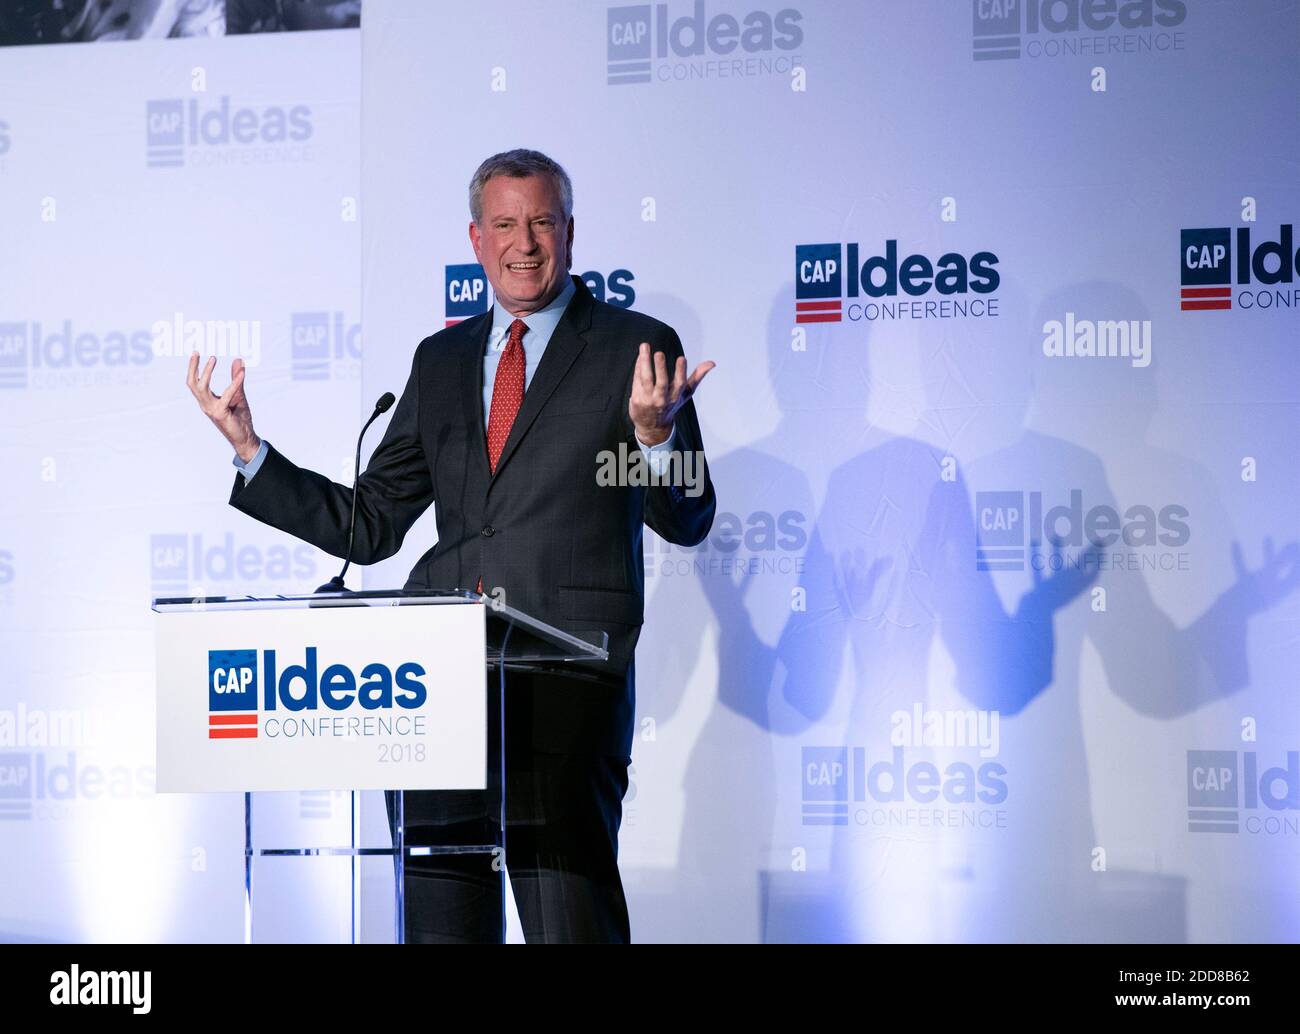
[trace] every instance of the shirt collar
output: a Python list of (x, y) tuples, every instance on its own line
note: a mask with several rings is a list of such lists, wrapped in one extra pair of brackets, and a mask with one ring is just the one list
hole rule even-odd
[[(566, 276), (566, 282), (559, 295), (543, 308), (520, 318), (524, 321), (530, 331), (538, 331), (544, 326), (553, 331), (576, 290), (572, 276)], [(493, 311), (493, 329), (506, 331), (517, 317), (505, 310), (499, 301), (494, 300)]]

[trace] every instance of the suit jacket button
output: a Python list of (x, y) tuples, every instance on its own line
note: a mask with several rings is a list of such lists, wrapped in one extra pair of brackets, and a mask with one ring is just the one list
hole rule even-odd
[(496, 529), (490, 525), (486, 525), (481, 530), (481, 535), (484, 537), (491, 537), (496, 533)]

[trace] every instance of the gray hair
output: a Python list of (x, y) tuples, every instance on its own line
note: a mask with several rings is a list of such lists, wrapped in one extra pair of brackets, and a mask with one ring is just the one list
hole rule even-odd
[(469, 205), (472, 218), (477, 225), (482, 219), (482, 192), (487, 181), (496, 176), (505, 176), (517, 178), (545, 175), (552, 177), (558, 191), (565, 221), (572, 217), (573, 203), (573, 193), (571, 181), (562, 166), (541, 152), (527, 149), (514, 149), (493, 155), (482, 162), (472, 177), (469, 187)]

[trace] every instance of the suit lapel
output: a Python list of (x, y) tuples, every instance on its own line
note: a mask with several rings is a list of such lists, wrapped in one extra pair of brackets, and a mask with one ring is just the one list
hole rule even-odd
[[(580, 278), (574, 277), (575, 291), (543, 353), (541, 360), (525, 393), (522, 405), (514, 421), (498, 462), (495, 476), (499, 474), (548, 400), (585, 347), (584, 335), (590, 326), (594, 298)], [(480, 451), (486, 463), (486, 443), (481, 416), (478, 425), (482, 447)], [(480, 348), (478, 409), (482, 408), (482, 365)]]
[(487, 480), (489, 476), (483, 403), (483, 361), (493, 322), (492, 309), (474, 319), (483, 321), (481, 326), (470, 326), (471, 321), (467, 321), (467, 335), (462, 345), (461, 366), (461, 396), (464, 400), (469, 425), (468, 434), (470, 462), (478, 465), (483, 479)]

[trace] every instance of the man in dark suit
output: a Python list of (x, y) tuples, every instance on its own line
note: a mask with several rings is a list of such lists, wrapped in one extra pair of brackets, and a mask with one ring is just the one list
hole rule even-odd
[[(388, 429), (357, 484), (354, 560), (366, 565), (396, 554), (410, 525), (434, 502), (439, 540), (413, 567), (406, 589), (476, 588), (572, 633), (609, 632), (609, 661), (577, 669), (508, 674), (506, 690), (507, 866), (525, 934), (529, 941), (627, 941), (631, 934), (617, 864), (617, 835), (634, 731), (634, 650), (644, 617), (643, 523), (674, 544), (696, 545), (709, 533), (716, 505), (691, 394), (714, 364), (705, 361), (688, 377), (680, 340), (671, 328), (647, 316), (598, 302), (571, 269), (573, 230), (571, 181), (560, 166), (539, 152), (520, 150), (494, 155), (480, 166), (470, 184), (470, 239), (496, 296), (493, 309), (422, 340)], [(209, 386), (215, 358), (199, 373), (197, 353), (190, 360), (189, 385), (203, 409), (237, 450), (232, 506), (337, 556), (345, 555), (353, 490), (296, 466), (255, 434), (243, 386), (243, 362), (235, 359), (230, 386), (219, 396)], [(406, 888), (408, 941), (500, 940), (500, 881), (485, 855), (442, 856), (408, 862)], [(493, 826), (490, 792), (406, 793), (407, 837), (482, 843)], [(597, 477), (613, 455), (677, 477)]]

